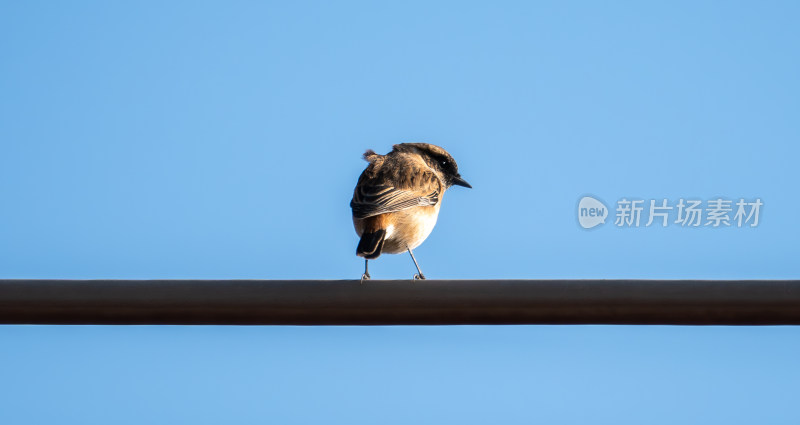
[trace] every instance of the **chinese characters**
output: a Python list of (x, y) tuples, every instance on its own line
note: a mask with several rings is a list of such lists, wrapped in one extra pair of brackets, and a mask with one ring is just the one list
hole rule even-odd
[(668, 199), (654, 200), (649, 200), (649, 208), (643, 199), (632, 199), (622, 198), (617, 202), (615, 223), (616, 227), (640, 227), (642, 221), (642, 214), (646, 212), (648, 218), (643, 227), (657, 226), (666, 227), (671, 223), (684, 227), (758, 227), (760, 210), (763, 205), (762, 199), (758, 198), (750, 202), (741, 197), (734, 205), (733, 200), (721, 198), (707, 200), (689, 199), (682, 198), (671, 206)]

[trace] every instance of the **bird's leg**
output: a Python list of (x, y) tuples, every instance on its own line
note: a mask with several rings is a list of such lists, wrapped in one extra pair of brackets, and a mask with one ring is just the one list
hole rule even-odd
[(368, 261), (369, 260), (365, 259), (365, 270), (363, 274), (362, 273), (361, 281), (362, 285), (364, 280), (369, 280), (372, 278), (371, 277), (368, 271)]
[(418, 273), (413, 276), (414, 281), (415, 280), (424, 280), (426, 279), (423, 273), (422, 273), (418, 264), (411, 249), (407, 248), (410, 255), (417, 269)]

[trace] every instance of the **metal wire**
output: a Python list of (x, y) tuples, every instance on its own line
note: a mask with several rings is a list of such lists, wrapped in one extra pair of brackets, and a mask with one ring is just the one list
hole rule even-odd
[(101, 324), (206, 325), (475, 325), (498, 324), (555, 324), (800, 325), (800, 280), (751, 280), (747, 281), (693, 280), (485, 280), (368, 281), (246, 280), (0, 280), (0, 324)]

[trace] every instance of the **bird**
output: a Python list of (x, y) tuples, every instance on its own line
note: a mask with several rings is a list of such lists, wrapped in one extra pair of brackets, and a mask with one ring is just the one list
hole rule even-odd
[(393, 149), (383, 156), (368, 148), (362, 157), (369, 163), (358, 179), (350, 205), (354, 228), (360, 239), (355, 254), (365, 259), (365, 268), (360, 281), (370, 280), (368, 265), (369, 260), (377, 259), (382, 253), (397, 254), (408, 251), (418, 272), (413, 276), (414, 280), (425, 279), (413, 252), (430, 234), (436, 223), (444, 192), (453, 185), (473, 188), (459, 173), (457, 163), (445, 149), (429, 143), (402, 143), (393, 145)]

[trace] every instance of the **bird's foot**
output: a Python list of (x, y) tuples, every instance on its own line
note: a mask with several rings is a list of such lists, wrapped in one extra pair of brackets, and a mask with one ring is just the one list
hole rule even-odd
[(414, 280), (426, 280), (426, 276), (425, 278), (424, 274), (418, 273), (420, 274), (414, 274), (413, 279)]
[(363, 284), (365, 280), (370, 280), (371, 278), (371, 276), (367, 273), (363, 273), (361, 277), (361, 284)]

